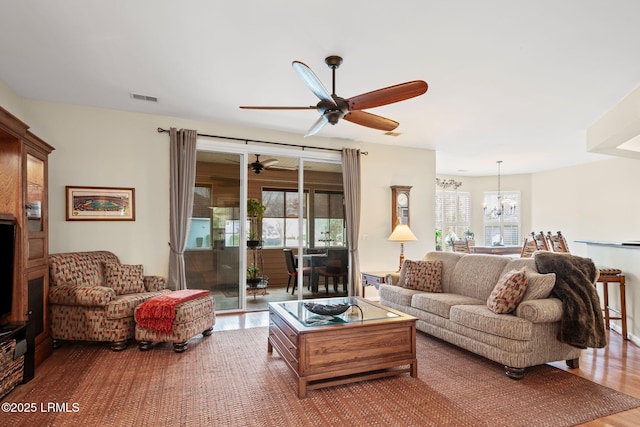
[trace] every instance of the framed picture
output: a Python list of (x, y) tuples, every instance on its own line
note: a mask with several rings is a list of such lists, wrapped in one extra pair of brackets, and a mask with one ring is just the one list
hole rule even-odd
[(126, 221), (135, 221), (135, 188), (89, 187), (84, 187), (66, 186), (66, 221), (90, 221), (103, 220)]

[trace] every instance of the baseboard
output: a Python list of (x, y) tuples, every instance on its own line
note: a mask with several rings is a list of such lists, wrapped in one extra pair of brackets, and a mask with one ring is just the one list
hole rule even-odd
[[(622, 330), (621, 326), (613, 323), (610, 323), (610, 329), (618, 334), (621, 340), (622, 338)], [(639, 346), (640, 346), (640, 337), (638, 337), (628, 332), (627, 332), (629, 340), (630, 341)]]

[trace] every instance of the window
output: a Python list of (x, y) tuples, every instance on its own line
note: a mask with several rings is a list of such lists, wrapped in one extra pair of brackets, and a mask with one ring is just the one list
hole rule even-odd
[[(298, 215), (299, 207), (297, 190), (268, 189), (262, 191), (262, 202), (266, 208), (263, 218), (262, 228), (263, 247), (298, 247), (298, 241), (299, 222)], [(305, 191), (303, 198), (303, 234), (302, 238), (304, 246), (308, 246), (306, 213), (307, 209), (307, 201), (308, 195)]]
[(440, 235), (436, 242), (436, 249), (448, 249), (451, 239), (466, 237), (470, 230), (471, 217), (470, 200), (470, 192), (436, 190), (436, 230), (440, 230)]
[(238, 219), (239, 215), (239, 208), (235, 207), (215, 207), (212, 209), (213, 215), (213, 232), (216, 237), (216, 241), (224, 241), (224, 247), (238, 247), (240, 242), (240, 220)]
[(342, 192), (336, 192), (316, 191), (313, 196), (314, 204), (314, 247), (337, 246), (345, 246), (346, 239), (344, 217), (344, 197)]
[(193, 211), (187, 241), (187, 248), (209, 248), (211, 245), (211, 212), (210, 208), (211, 204), (211, 185), (196, 184), (194, 187)]
[(509, 245), (520, 245), (520, 191), (509, 191), (501, 193), (499, 200), (497, 192), (484, 192), (484, 245), (490, 245), (500, 244)]

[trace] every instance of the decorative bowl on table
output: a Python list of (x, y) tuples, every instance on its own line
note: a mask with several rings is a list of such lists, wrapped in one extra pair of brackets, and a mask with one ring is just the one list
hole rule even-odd
[(304, 303), (305, 308), (314, 314), (325, 315), (333, 316), (341, 314), (348, 310), (353, 304), (324, 304), (308, 302), (309, 303)]

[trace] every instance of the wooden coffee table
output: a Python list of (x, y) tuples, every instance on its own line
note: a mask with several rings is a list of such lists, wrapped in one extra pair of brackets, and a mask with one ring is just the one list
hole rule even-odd
[[(274, 347), (298, 378), (298, 398), (306, 398), (307, 390), (365, 380), (409, 373), (413, 377), (417, 377), (416, 340), (416, 318), (403, 313), (360, 298), (335, 298), (269, 303), (270, 322), (267, 352), (272, 353)], [(359, 305), (338, 316), (321, 318), (303, 307), (306, 302), (329, 304), (351, 303)]]

